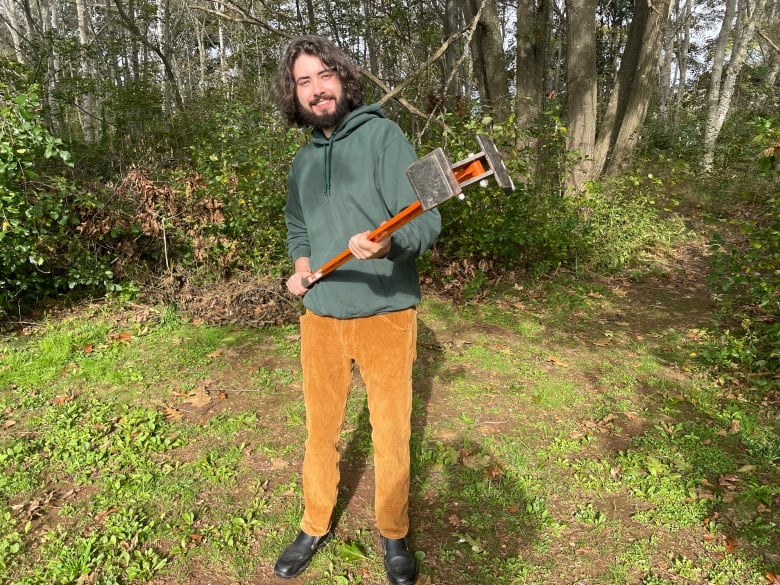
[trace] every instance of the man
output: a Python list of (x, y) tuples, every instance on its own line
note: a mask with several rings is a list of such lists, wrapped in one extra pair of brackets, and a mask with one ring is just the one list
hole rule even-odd
[[(412, 585), (419, 572), (407, 543), (413, 362), (416, 357), (416, 305), (421, 298), (415, 260), (433, 244), (442, 227), (438, 210), (429, 211), (377, 242), (368, 238), (370, 231), (417, 200), (405, 172), (417, 155), (397, 125), (384, 117), (379, 105), (365, 105), (360, 69), (335, 45), (322, 37), (306, 36), (289, 43), (281, 62), (274, 87), (278, 105), (290, 124), (312, 128), (311, 141), (297, 152), (288, 178), (289, 190), (285, 214), (288, 250), (295, 270), (286, 285), (291, 294), (302, 297), (306, 311), (300, 321), (307, 436), (303, 466), (304, 511), (298, 536), (282, 553), (275, 566), (275, 575), (289, 579), (303, 572), (315, 553), (332, 538), (331, 517), (336, 503), (339, 479), (338, 443), (355, 362), (366, 385), (374, 450), (376, 522), (384, 553), (384, 563), (391, 585)], [(307, 289), (303, 281), (315, 270), (342, 251), (346, 244), (355, 258)]]

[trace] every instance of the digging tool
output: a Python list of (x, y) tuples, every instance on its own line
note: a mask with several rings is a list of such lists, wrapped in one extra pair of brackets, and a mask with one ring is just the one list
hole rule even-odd
[[(405, 225), (423, 213), (454, 197), (463, 198), (463, 189), (468, 186), (492, 178), (501, 189), (508, 194), (514, 191), (514, 185), (499, 152), (487, 136), (478, 133), (476, 137), (482, 151), (451, 165), (441, 148), (437, 148), (408, 167), (406, 172), (417, 197), (416, 201), (371, 232), (368, 237), (370, 241), (378, 241)], [(303, 280), (303, 284), (307, 289), (353, 257), (350, 249), (345, 249)]]

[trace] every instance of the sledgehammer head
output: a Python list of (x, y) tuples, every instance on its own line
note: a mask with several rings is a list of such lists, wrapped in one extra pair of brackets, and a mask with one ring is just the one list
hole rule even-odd
[(407, 175), (424, 210), (429, 210), (449, 199), (460, 195), (465, 187), (491, 177), (495, 180), (496, 184), (507, 193), (514, 191), (514, 185), (503, 162), (501, 155), (487, 136), (478, 134), (477, 139), (481, 147), (481, 152), (454, 164), (450, 163), (440, 147), (408, 166)]

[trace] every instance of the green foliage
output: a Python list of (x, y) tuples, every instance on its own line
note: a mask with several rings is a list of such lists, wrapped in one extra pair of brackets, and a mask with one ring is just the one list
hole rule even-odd
[[(446, 154), (451, 161), (463, 160), (479, 148), (474, 136), (479, 133), (488, 134), (502, 153), (510, 175), (515, 185), (514, 193), (505, 194), (492, 183), (487, 187), (472, 186), (466, 190), (464, 200), (451, 202), (441, 207), (443, 230), (437, 247), (445, 257), (454, 261), (465, 260), (488, 263), (491, 268), (498, 270), (521, 268), (541, 273), (562, 263), (566, 264), (574, 258), (579, 244), (576, 227), (580, 220), (572, 203), (557, 193), (541, 192), (525, 181), (528, 174), (520, 158), (510, 145), (514, 142), (515, 128), (495, 125), (490, 117), (479, 120), (457, 119), (447, 119), (450, 128), (445, 137), (447, 141)], [(434, 147), (426, 145), (424, 154)]]
[(92, 196), (78, 191), (61, 176), (62, 164), (71, 165), (70, 155), (61, 142), (46, 130), (40, 118), (37, 90), (34, 86), (26, 92), (15, 92), (4, 85), (0, 87), (5, 96), (0, 103), (0, 288), (0, 312), (8, 311), (11, 306), (79, 287), (106, 289), (116, 288), (108, 261), (79, 239), (77, 232), (79, 209), (96, 205)]
[[(687, 234), (682, 219), (672, 213), (662, 217), (655, 193), (664, 189), (662, 182), (651, 175), (640, 177), (629, 175), (589, 184), (586, 192), (578, 196), (566, 195), (550, 177), (560, 177), (568, 163), (564, 151), (566, 129), (552, 112), (548, 112), (542, 140), (547, 144), (545, 158), (532, 173), (522, 165), (524, 155), (510, 146), (517, 142), (516, 127), (495, 125), (490, 117), (479, 121), (449, 118), (450, 133), (446, 133), (448, 157), (454, 161), (467, 157), (475, 148), (474, 134), (487, 133), (502, 152), (517, 191), (507, 196), (495, 187), (466, 189), (464, 202), (452, 202), (442, 206), (443, 230), (437, 247), (446, 258), (458, 261), (467, 260), (498, 271), (519, 269), (538, 275), (560, 266), (601, 271), (615, 271), (633, 263), (643, 254), (666, 248)], [(481, 288), (481, 272), (474, 275), (474, 287)]]
[(776, 372), (780, 367), (780, 233), (780, 198), (777, 194), (777, 153), (780, 148), (780, 134), (775, 121), (761, 119), (754, 127), (757, 131), (751, 145), (762, 153), (756, 160), (764, 181), (755, 183), (757, 194), (752, 192), (749, 211), (730, 220), (729, 229), (738, 231), (738, 237), (727, 241), (723, 234), (716, 233), (711, 243), (712, 256), (709, 283), (717, 301), (721, 325), (713, 334), (713, 340), (703, 356), (713, 364), (727, 369), (740, 368), (748, 372)]
[(190, 147), (194, 169), (205, 180), (205, 194), (218, 200), (225, 221), (211, 224), (201, 235), (209, 242), (208, 256), (227, 256), (233, 258), (233, 268), (267, 270), (286, 258), (286, 231), (283, 215), (287, 192), (287, 172), (294, 154), (308, 135), (296, 129), (289, 129), (271, 112), (265, 111), (253, 104), (234, 101), (220, 105), (219, 112), (201, 121), (197, 128), (198, 134)]
[[(642, 178), (628, 175), (611, 179), (603, 183), (591, 183), (581, 200), (582, 223), (579, 227), (582, 239), (582, 263), (593, 269), (613, 271), (628, 266), (643, 253), (668, 248), (685, 237), (686, 229), (681, 217), (674, 215), (662, 217), (658, 210), (657, 202), (645, 189)], [(653, 189), (660, 186), (661, 182), (650, 174), (648, 178)]]

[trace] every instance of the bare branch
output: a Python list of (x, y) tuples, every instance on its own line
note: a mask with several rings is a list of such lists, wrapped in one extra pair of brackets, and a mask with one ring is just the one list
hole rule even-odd
[(222, 5), (236, 14), (234, 15), (228, 14), (206, 6), (195, 5), (191, 8), (217, 17), (230, 22), (242, 24), (249, 24), (260, 27), (267, 31), (289, 40), (298, 36), (273, 27), (265, 21), (256, 17), (251, 14), (244, 8), (232, 2), (223, 2)]
[(766, 35), (763, 30), (759, 29), (757, 29), (757, 34), (767, 42), (776, 52), (780, 53), (780, 46), (777, 44), (770, 38)]
[[(461, 31), (455, 32), (414, 72), (407, 75), (405, 80), (393, 89), (388, 88), (384, 83), (369, 72), (363, 70), (363, 74), (384, 91), (385, 95), (378, 101), (381, 105), (392, 99), (396, 99), (411, 113), (422, 118), (427, 118), (426, 128), (430, 122), (432, 116), (428, 116), (404, 98), (396, 96), (422, 74), (446, 52), (454, 42), (466, 35), (467, 45), (473, 36), (487, 0), (482, 0), (479, 9), (469, 25)], [(465, 52), (458, 61), (458, 67), (465, 57)], [(450, 78), (454, 75), (454, 71), (450, 73)]]

